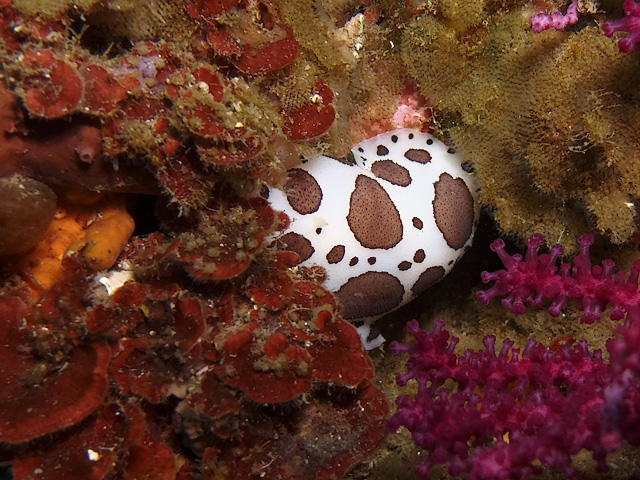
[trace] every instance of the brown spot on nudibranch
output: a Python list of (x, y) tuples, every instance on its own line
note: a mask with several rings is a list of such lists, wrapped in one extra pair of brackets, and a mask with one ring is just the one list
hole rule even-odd
[(413, 225), (416, 229), (421, 230), (422, 230), (423, 226), (423, 222), (420, 218), (416, 217), (413, 217), (412, 222)]
[(301, 169), (296, 168), (289, 171), (289, 179), (284, 188), (287, 193), (287, 200), (291, 207), (298, 213), (303, 215), (315, 212), (320, 206), (322, 199), (322, 190), (314, 177), (306, 171)]
[(345, 245), (335, 245), (326, 255), (327, 262), (330, 264), (335, 264), (340, 262), (344, 258), (345, 252)]
[(395, 185), (405, 187), (409, 185), (412, 180), (409, 171), (404, 167), (391, 160), (381, 160), (373, 163), (371, 170), (376, 177), (383, 179)]
[(392, 200), (382, 186), (375, 180), (360, 174), (356, 179), (355, 186), (350, 198), (350, 206), (347, 221), (350, 229), (359, 243), (366, 248), (378, 248), (389, 249), (398, 244), (403, 239), (403, 227), (400, 215)]
[(377, 155), (380, 156), (384, 156), (389, 154), (389, 150), (386, 146), (382, 145), (378, 145), (376, 151)]
[(408, 159), (417, 163), (426, 164), (430, 162), (432, 158), (428, 151), (421, 149), (410, 149), (405, 152), (404, 156)]
[(413, 261), (417, 263), (421, 263), (424, 261), (426, 257), (425, 252), (423, 249), (418, 249), (414, 254)]
[(303, 262), (312, 256), (315, 251), (310, 241), (302, 235), (294, 232), (290, 232), (281, 236), (278, 241), (284, 244), (285, 248), (279, 248), (282, 250), (287, 250), (292, 251), (298, 254), (300, 258), (299, 262)]
[(367, 272), (359, 276), (350, 278), (335, 294), (343, 306), (342, 316), (346, 319), (355, 319), (383, 314), (396, 308), (402, 301), (404, 294), (404, 288), (399, 280), (394, 276), (386, 272)]
[(449, 173), (443, 173), (434, 185), (435, 193), (433, 203), (434, 218), (437, 226), (449, 247), (456, 249), (462, 248), (472, 234), (474, 219), (474, 199), (465, 182), (460, 178), (454, 179)]
[(357, 265), (358, 261), (359, 261), (358, 257), (352, 257), (349, 262), (349, 266), (353, 266)]
[(411, 262), (407, 261), (403, 261), (398, 264), (398, 269), (401, 271), (405, 271), (410, 269), (412, 265)]
[(412, 294), (416, 296), (423, 292), (439, 281), (443, 278), (445, 274), (445, 269), (441, 266), (433, 266), (424, 271), (419, 277), (416, 281), (411, 289)]

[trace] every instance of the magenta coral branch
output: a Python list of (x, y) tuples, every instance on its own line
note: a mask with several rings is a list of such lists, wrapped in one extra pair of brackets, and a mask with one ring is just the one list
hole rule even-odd
[(628, 34), (619, 40), (618, 45), (621, 52), (628, 52), (633, 49), (640, 50), (640, 5), (633, 0), (624, 0), (623, 7), (625, 17), (613, 22), (607, 22), (602, 25), (602, 30), (607, 37), (611, 37), (617, 32), (628, 32)]
[[(484, 337), (485, 349), (478, 351), (466, 350), (462, 356), (455, 353), (456, 338), (450, 338), (442, 320), (437, 319), (433, 331), (421, 331), (416, 320), (407, 323), (408, 330), (416, 337), (412, 343), (391, 343), (391, 351), (395, 354), (408, 353), (407, 373), (397, 376), (398, 385), (405, 386), (411, 378), (418, 382), (418, 391), (415, 398), (403, 394), (395, 400), (399, 410), (389, 421), (388, 427), (394, 431), (403, 426), (409, 430), (415, 443), (429, 453), (425, 463), (416, 470), (420, 478), (426, 478), (433, 465), (448, 463), (450, 475), (467, 474), (468, 480), (485, 479), (527, 478), (541, 470), (539, 463), (570, 476), (575, 474), (570, 457), (584, 448), (591, 450), (599, 471), (607, 471), (606, 453), (617, 448), (620, 439), (633, 431), (619, 424), (622, 419), (637, 421), (635, 414), (627, 416), (623, 406), (629, 401), (631, 388), (638, 390), (638, 378), (634, 375), (624, 380), (616, 377), (621, 385), (611, 388), (614, 373), (603, 361), (599, 350), (590, 355), (585, 341), (578, 342), (575, 346), (561, 345), (558, 351), (553, 351), (531, 339), (522, 351), (513, 347), (513, 341), (505, 340), (497, 353), (495, 336)], [(621, 357), (632, 346), (620, 340)]]
[(576, 23), (578, 19), (578, 4), (577, 0), (572, 0), (571, 4), (568, 8), (566, 14), (563, 14), (559, 12), (555, 12), (550, 15), (541, 13), (534, 15), (529, 19), (532, 30), (535, 33), (539, 33), (550, 28), (554, 28), (559, 31), (563, 31), (567, 25)]
[(563, 248), (559, 245), (554, 245), (548, 254), (539, 254), (538, 250), (545, 240), (542, 235), (536, 234), (531, 236), (527, 242), (527, 253), (524, 260), (517, 254), (511, 256), (505, 250), (505, 243), (499, 239), (492, 243), (491, 249), (497, 253), (506, 269), (498, 271), (481, 273), (483, 283), (496, 282), (491, 288), (477, 293), (477, 299), (486, 306), (493, 297), (504, 297), (501, 303), (515, 314), (523, 314), (527, 303), (539, 309), (545, 300), (551, 300), (549, 311), (552, 316), (557, 317), (570, 299), (577, 299), (579, 308), (584, 312), (581, 318), (582, 323), (592, 323), (601, 317), (601, 312), (608, 304), (612, 306), (611, 319), (620, 320), (627, 314), (635, 319), (640, 317), (640, 292), (638, 292), (638, 278), (640, 271), (640, 259), (634, 263), (626, 280), (625, 272), (613, 273), (614, 263), (610, 260), (604, 260), (601, 265), (592, 266), (588, 247), (593, 243), (593, 236), (586, 234), (579, 237), (580, 253), (573, 259), (573, 263), (562, 263), (558, 268), (557, 259), (563, 254)]
[(543, 466), (560, 471), (569, 478), (575, 475), (571, 457), (583, 449), (590, 450), (600, 472), (607, 471), (606, 455), (618, 448), (622, 439), (633, 445), (640, 445), (640, 322), (629, 323), (618, 330), (622, 337), (607, 341), (611, 364), (604, 363), (600, 350), (590, 353), (585, 340), (572, 347), (564, 343), (554, 351), (531, 339), (522, 351), (513, 347), (513, 341), (505, 339), (500, 350), (496, 353), (494, 336), (484, 337), (485, 350), (467, 350), (460, 356), (454, 352), (458, 340), (444, 329), (444, 322), (438, 318), (432, 331), (420, 330), (416, 320), (406, 324), (415, 341), (408, 343), (392, 342), (391, 350), (395, 355), (408, 352), (407, 373), (396, 376), (398, 385), (404, 386), (412, 379), (418, 383), (417, 396), (401, 395), (395, 400), (399, 410), (388, 422), (389, 429), (408, 428), (415, 444), (427, 451), (427, 459), (415, 472), (425, 480), (434, 465), (449, 463), (448, 472), (452, 475), (467, 474), (467, 480), (488, 479), (527, 478), (541, 471)]

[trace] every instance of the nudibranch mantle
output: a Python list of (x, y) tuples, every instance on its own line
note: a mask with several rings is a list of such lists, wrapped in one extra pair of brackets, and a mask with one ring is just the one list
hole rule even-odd
[(283, 190), (271, 189), (268, 197), (274, 209), (284, 211), (291, 219), (290, 227), (277, 239), (280, 245), (299, 254), (301, 266), (320, 265), (327, 271), (327, 278), (323, 285), (337, 297), (342, 307), (342, 317), (350, 321), (363, 323), (358, 329), (366, 348), (375, 348), (385, 340), (379, 335), (369, 340), (371, 323), (385, 314), (402, 306), (445, 276), (465, 251), (470, 247), (479, 215), (478, 190), (474, 177), (463, 168), (463, 161), (455, 151), (429, 134), (413, 129), (398, 129), (364, 140), (352, 149), (355, 164), (325, 156), (304, 160), (300, 166), (289, 171), (289, 180)]

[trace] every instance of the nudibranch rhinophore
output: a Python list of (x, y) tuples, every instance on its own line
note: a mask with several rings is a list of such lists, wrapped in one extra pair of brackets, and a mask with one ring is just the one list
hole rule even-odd
[(478, 191), (474, 177), (465, 170), (462, 159), (454, 150), (432, 136), (414, 129), (398, 129), (364, 140), (352, 149), (355, 163), (323, 156), (302, 161), (302, 165), (289, 171), (289, 179), (283, 190), (273, 189), (268, 193), (273, 209), (284, 211), (291, 219), (290, 227), (277, 239), (282, 246), (299, 254), (301, 266), (320, 265), (327, 271), (327, 277), (324, 286), (336, 296), (342, 308), (342, 317), (352, 322), (363, 323), (358, 329), (366, 348), (375, 348), (385, 340), (379, 335), (373, 339), (369, 338), (371, 322), (402, 306), (445, 276), (471, 244), (479, 214)]

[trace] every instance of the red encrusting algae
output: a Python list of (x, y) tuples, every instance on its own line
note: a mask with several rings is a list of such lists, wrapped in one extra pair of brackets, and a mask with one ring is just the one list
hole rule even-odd
[[(382, 393), (372, 385), (373, 367), (353, 326), (342, 319), (332, 294), (293, 269), (298, 255), (270, 248), (269, 236), (289, 222), (258, 195), (261, 176), (281, 181), (289, 164), (300, 161), (294, 141), (325, 135), (336, 117), (332, 89), (318, 72), (305, 105), (285, 112), (280, 97), (260, 82), (271, 82), (298, 59), (301, 48), (291, 28), (281, 20), (276, 2), (188, 1), (178, 8), (193, 32), (186, 42), (135, 40), (129, 47), (96, 56), (75, 32), (64, 10), (54, 15), (28, 16), (11, 2), (0, 2), (0, 29), (3, 83), (0, 87), (0, 175), (5, 181), (40, 201), (42, 214), (27, 225), (23, 220), (24, 202), (9, 205), (14, 213), (5, 229), (26, 225), (41, 238), (25, 246), (6, 245), (7, 264), (0, 296), (2, 343), (0, 350), (0, 457), (10, 465), (15, 479), (59, 479), (72, 477), (165, 480), (227, 477), (243, 479), (259, 469), (268, 478), (338, 478), (359, 462), (371, 456), (384, 437), (388, 407)], [(141, 198), (152, 199), (152, 206), (140, 214)], [(324, 449), (313, 448), (320, 437)]]

